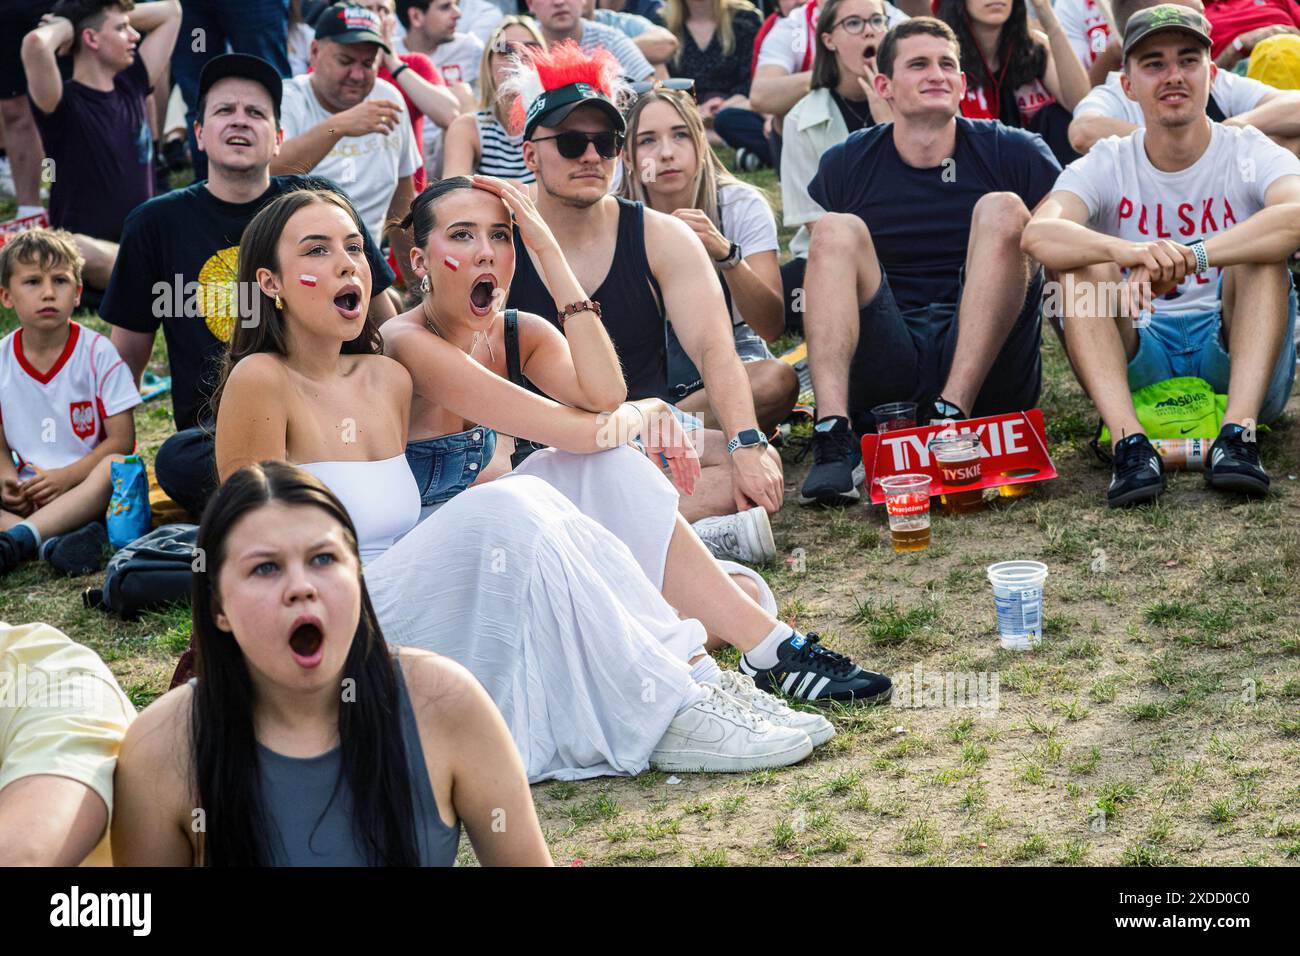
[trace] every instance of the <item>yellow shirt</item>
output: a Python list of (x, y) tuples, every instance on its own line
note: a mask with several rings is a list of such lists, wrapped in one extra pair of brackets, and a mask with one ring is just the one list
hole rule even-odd
[[(102, 660), (90, 649), (75, 643), (49, 624), (11, 626), (0, 621), (0, 791), (15, 780), (34, 775), (56, 775), (76, 780), (94, 791), (104, 801), (111, 820), (114, 773), (118, 750), (136, 711)], [(111, 865), (107, 833), (85, 862), (89, 865)]]

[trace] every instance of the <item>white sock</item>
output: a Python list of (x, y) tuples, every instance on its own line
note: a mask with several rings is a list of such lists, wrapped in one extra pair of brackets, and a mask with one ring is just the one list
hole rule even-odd
[(691, 677), (696, 681), (701, 683), (720, 684), (721, 678), (721, 672), (716, 662), (709, 654), (705, 653), (702, 657), (691, 666)]
[(45, 212), (44, 206), (36, 205), (38, 206), (19, 206), (16, 213), (16, 218), (24, 218)]
[(752, 667), (759, 669), (768, 669), (774, 667), (779, 661), (777, 650), (778, 646), (793, 635), (794, 631), (789, 625), (779, 622), (771, 632), (754, 648), (744, 653), (744, 657)]

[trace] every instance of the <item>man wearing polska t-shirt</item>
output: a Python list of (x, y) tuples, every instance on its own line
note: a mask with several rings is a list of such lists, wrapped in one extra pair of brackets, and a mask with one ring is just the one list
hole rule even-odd
[[(1063, 277), (1064, 339), (1074, 368), (1114, 439), (1113, 476), (1107, 495), (1112, 507), (1151, 500), (1164, 490), (1163, 468), (1136, 416), (1130, 390), (1178, 376), (1198, 376), (1229, 396), (1221, 430), (1211, 447), (1205, 479), (1214, 489), (1263, 495), (1270, 482), (1260, 463), (1253, 425), (1279, 416), (1290, 394), (1295, 375), (1294, 336), (1296, 300), (1284, 260), (1300, 246), (1300, 160), (1253, 128), (1228, 127), (1211, 121), (1204, 112), (1216, 69), (1209, 57), (1210, 26), (1197, 11), (1167, 3), (1135, 13), (1125, 28), (1122, 83), (1125, 93), (1141, 107), (1145, 129), (1103, 140), (1064, 171), (1024, 232), (1021, 249)], [(1119, 283), (1127, 270), (1127, 284), (1121, 297), (1096, 293)]]

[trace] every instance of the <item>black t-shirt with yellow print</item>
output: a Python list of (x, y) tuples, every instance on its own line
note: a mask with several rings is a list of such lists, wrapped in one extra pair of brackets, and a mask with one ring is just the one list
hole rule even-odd
[[(105, 322), (131, 331), (154, 334), (161, 325), (167, 345), (172, 381), (172, 399), (176, 427), (181, 430), (199, 424), (208, 414), (208, 400), (217, 382), (222, 358), (237, 320), (238, 249), (242, 232), (262, 207), (279, 195), (300, 188), (338, 188), (325, 179), (296, 175), (272, 176), (268, 190), (256, 200), (239, 204), (224, 202), (210, 193), (205, 181), (159, 196), (135, 208), (125, 221), (115, 267), (99, 311)], [(371, 267), (373, 295), (389, 287), (396, 277), (363, 225), (366, 254)]]

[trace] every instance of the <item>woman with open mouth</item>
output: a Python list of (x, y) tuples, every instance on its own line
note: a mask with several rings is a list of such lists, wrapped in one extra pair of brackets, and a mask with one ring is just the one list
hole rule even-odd
[[(707, 657), (702, 623), (679, 617), (633, 555), (664, 565), (676, 516), (676, 494), (655, 466), (631, 448), (613, 448), (622, 475), (638, 464), (658, 485), (645, 502), (623, 499), (646, 529), (633, 551), (557, 489), (567, 474), (603, 477), (597, 472), (558, 467), (552, 475), (514, 474), (456, 495), (420, 522), (420, 492), (405, 453), (412, 415), (412, 376), (400, 363), (381, 355), (377, 330), (351, 315), (365, 316), (371, 282), (353, 209), (338, 193), (305, 191), (282, 195), (262, 210), (243, 234), (239, 278), (259, 286), (260, 322), (239, 322), (217, 394), (217, 469), (224, 480), (246, 464), (286, 459), (315, 474), (341, 499), (356, 525), (368, 589), (388, 641), (436, 651), (466, 666), (484, 685), (506, 721), (531, 781), (639, 772), (651, 764), (665, 770), (735, 771), (786, 765), (805, 758), (814, 746), (806, 727), (824, 741), (834, 732), (824, 718), (734, 697), (691, 674)], [(456, 209), (446, 246), (421, 245), (448, 297), (457, 293), (461, 324), (422, 331), (458, 387), (487, 394), (499, 386), (554, 407), (483, 368), (466, 354), (477, 330), (500, 332), (483, 285), (509, 283), (511, 264), (493, 261), (483, 250), (511, 246), (508, 211), (491, 191), (462, 190), (487, 199), (486, 210)], [(556, 431), (575, 439), (585, 427), (592, 452), (598, 448), (596, 414), (569, 408)], [(714, 580), (735, 590), (750, 620), (772, 621), (714, 565)], [(711, 563), (713, 559), (687, 526), (685, 542)], [(627, 495), (626, 489), (608, 485), (608, 471), (594, 494)], [(651, 446), (692, 461), (671, 439)], [(634, 422), (639, 413), (625, 405), (622, 424)], [(623, 425), (605, 420), (600, 427), (616, 434)], [(565, 453), (539, 452), (541, 465)]]
[(784, 296), (786, 332), (802, 334), (803, 308), (795, 308), (794, 295), (802, 296), (810, 238), (810, 228), (825, 212), (810, 196), (807, 187), (817, 173), (822, 155), (858, 130), (893, 121), (892, 109), (875, 89), (876, 51), (887, 30), (888, 20), (883, 0), (824, 0), (819, 8), (815, 34), (816, 53), (813, 63), (810, 92), (797, 102), (784, 119), (780, 182), (784, 225), (799, 227), (790, 242), (791, 260), (780, 268)]
[(207, 566), (193, 578), (193, 624), (199, 676), (146, 707), (124, 741), (116, 770), (112, 846), (116, 865), (453, 866), (462, 822), (484, 865), (550, 865), (550, 860), (517, 751), (490, 697), (463, 667), (433, 653), (387, 646), (362, 578), (356, 530), (341, 502), (314, 476), (283, 463), (267, 462), (237, 471), (218, 491), (206, 512), (196, 544)]

